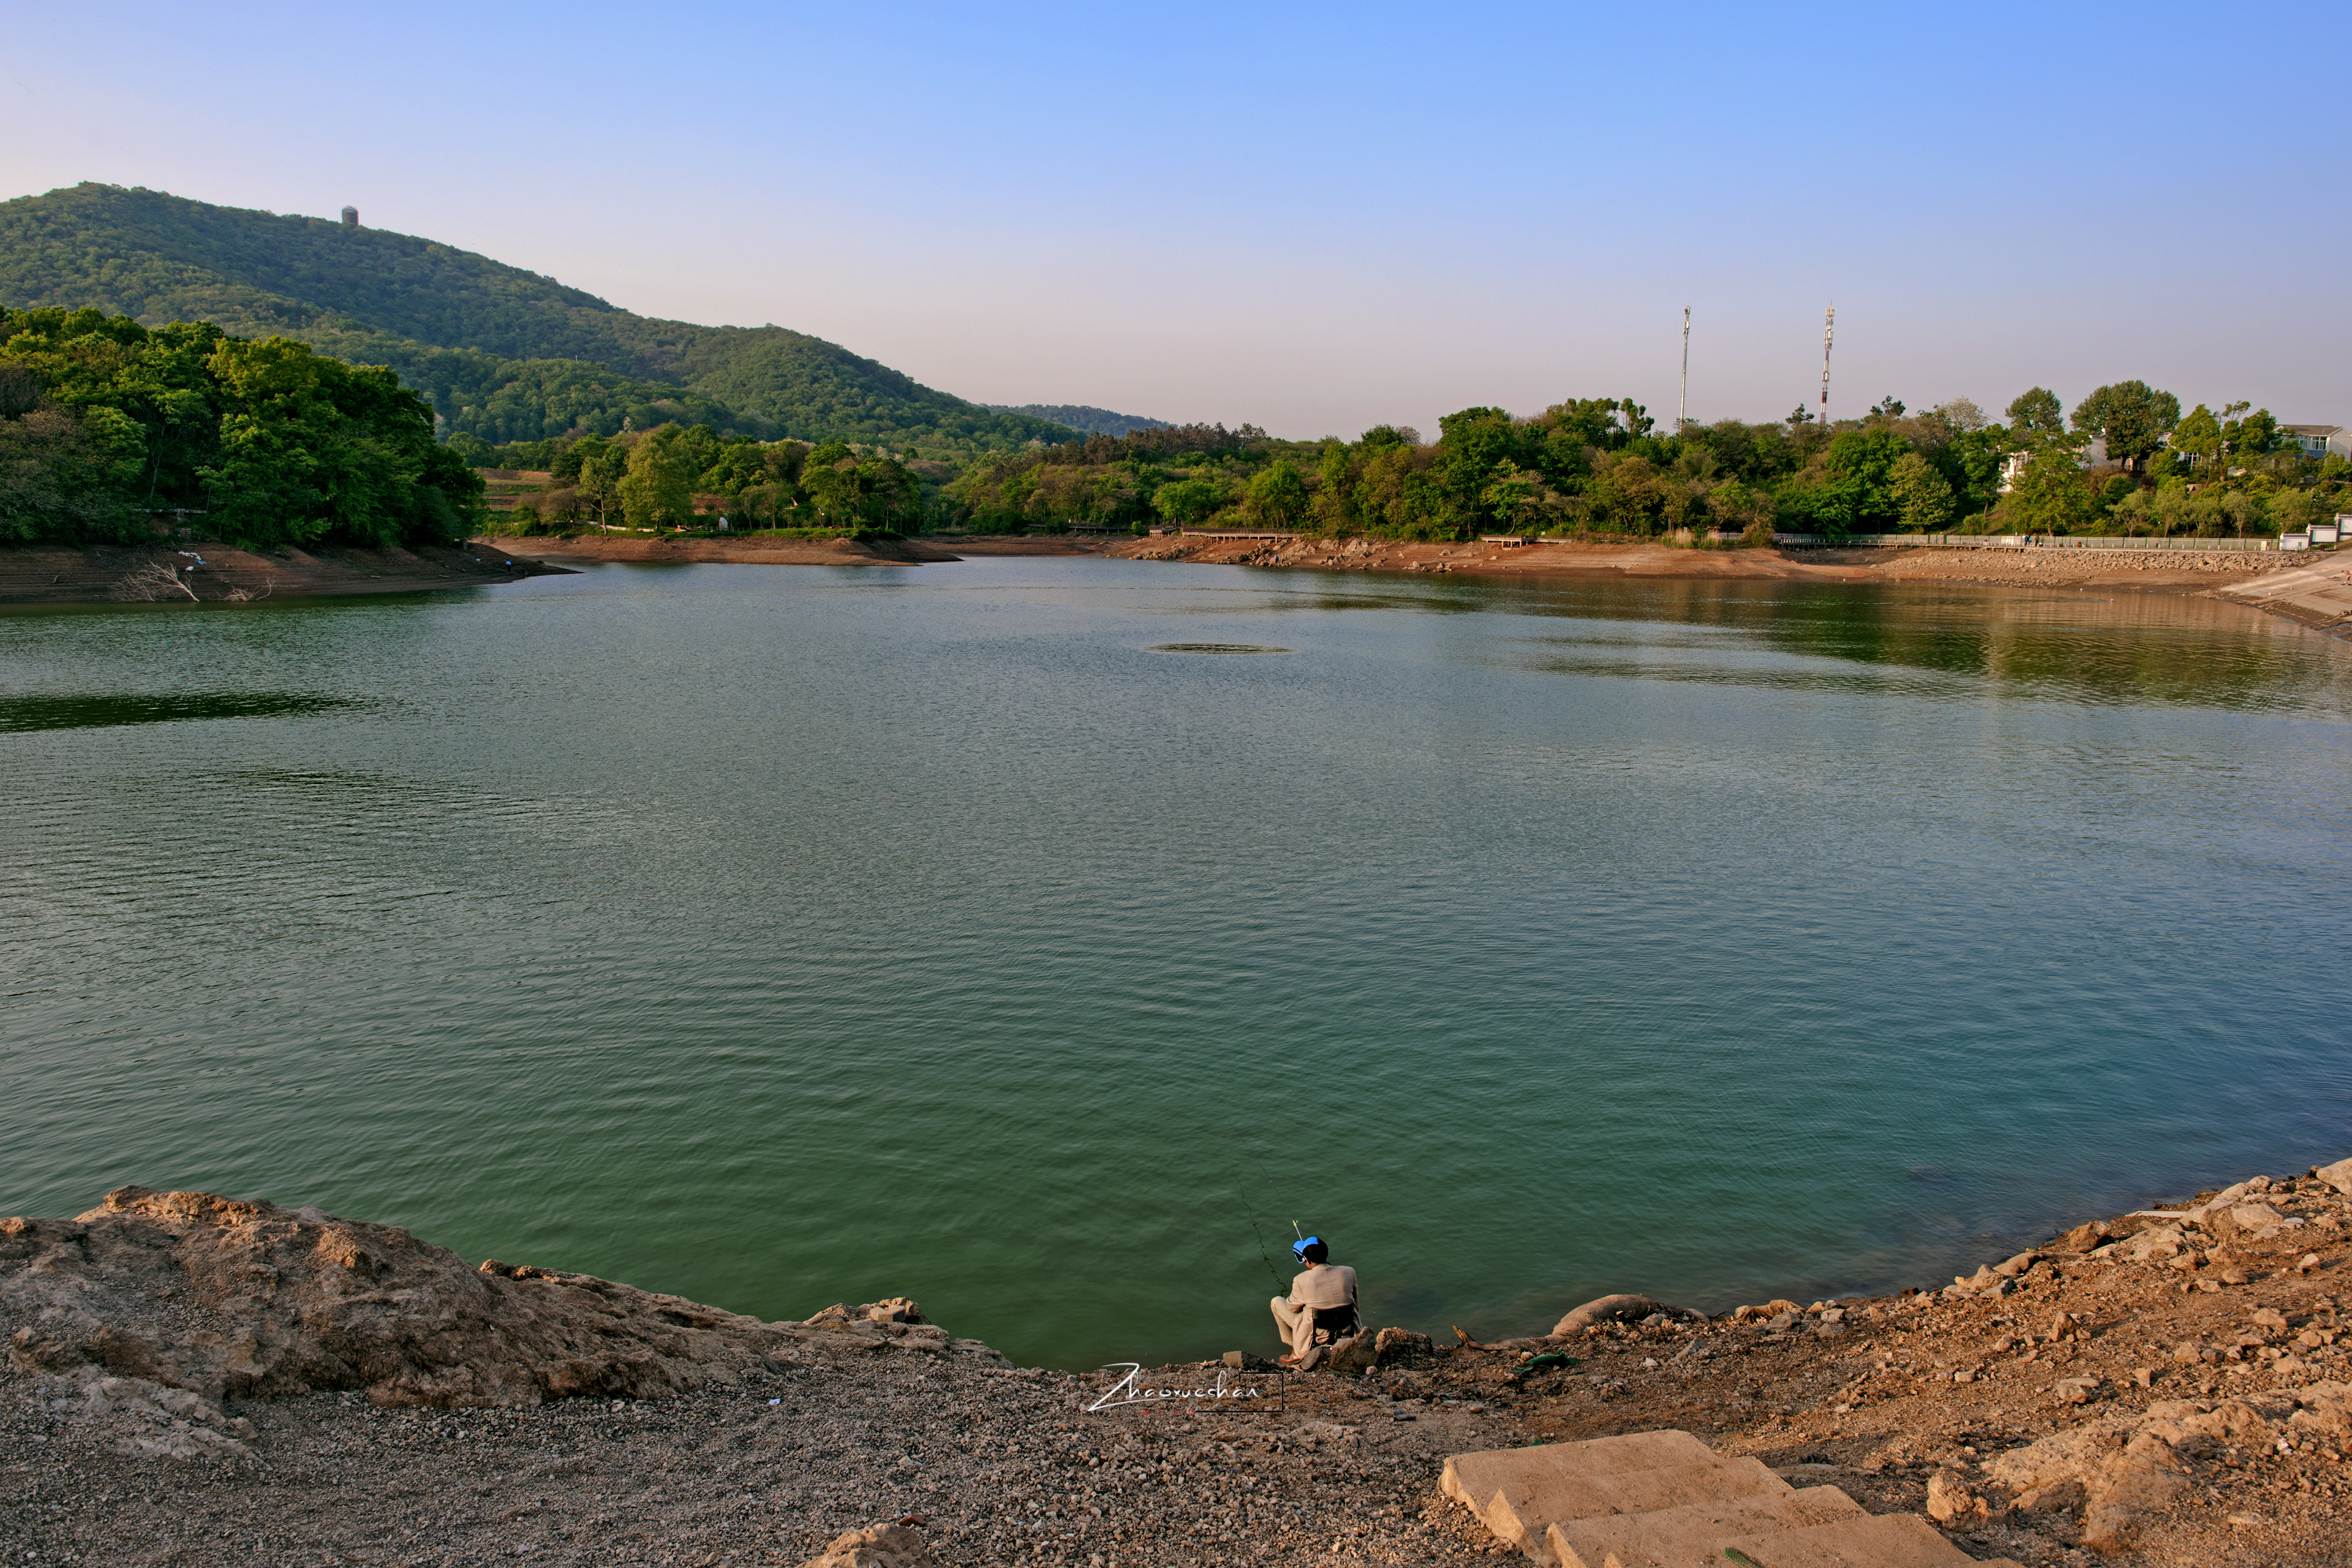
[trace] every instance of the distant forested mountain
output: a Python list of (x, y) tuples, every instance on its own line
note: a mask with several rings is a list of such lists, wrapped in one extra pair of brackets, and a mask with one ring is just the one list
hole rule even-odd
[(1171, 428), (1168, 421), (1124, 414), (1086, 405), (988, 405), (992, 411), (1048, 421), (1089, 435), (1123, 436), (1138, 430)]
[(641, 427), (676, 420), (765, 438), (840, 439), (945, 450), (1008, 450), (1070, 439), (1072, 428), (1026, 412), (998, 411), (940, 392), (831, 342), (782, 328), (718, 328), (640, 317), (554, 279), (430, 240), (326, 220), (217, 206), (149, 190), (89, 184), (0, 204), (0, 306), (97, 308), (147, 323), (208, 321), (238, 336), (294, 338), (348, 363), (386, 365), (427, 395), (449, 428), (495, 443), (540, 439), (578, 427), (610, 436), (627, 420)]

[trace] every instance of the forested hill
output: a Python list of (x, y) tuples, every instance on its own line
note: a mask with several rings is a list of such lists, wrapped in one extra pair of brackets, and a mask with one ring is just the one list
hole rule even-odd
[(1087, 405), (988, 405), (992, 410), (1046, 420), (1088, 435), (1120, 437), (1139, 430), (1173, 428), (1168, 421), (1123, 414)]
[(581, 426), (603, 434), (676, 419), (765, 437), (863, 440), (919, 448), (1003, 450), (1069, 439), (1070, 428), (1047, 419), (988, 408), (933, 389), (835, 344), (783, 328), (718, 328), (640, 317), (551, 279), (430, 240), (326, 220), (218, 206), (145, 190), (87, 184), (0, 204), (0, 305), (95, 307), (155, 325), (175, 320), (213, 321), (238, 336), (297, 338), (349, 363), (385, 364), (428, 395), (449, 426), (495, 443), (544, 438)]

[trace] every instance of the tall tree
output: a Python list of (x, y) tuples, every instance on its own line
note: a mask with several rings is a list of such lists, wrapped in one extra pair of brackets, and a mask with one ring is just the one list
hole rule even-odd
[(2062, 446), (2047, 446), (2037, 452), (2018, 477), (1999, 509), (2004, 521), (2026, 532), (2065, 533), (2093, 520), (2097, 514), (2097, 505), (2074, 453)]
[(2136, 478), (2143, 470), (2147, 458), (2163, 446), (2165, 437), (2181, 419), (2178, 396), (2154, 389), (2142, 381), (2132, 380), (2102, 386), (2086, 397), (2073, 414), (2076, 433), (2104, 438), (2109, 460), (2124, 462)]
[(2207, 406), (2200, 403), (2172, 430), (2170, 445), (2173, 450), (2195, 463), (2210, 463), (2219, 458), (2221, 449), (2222, 433), (2221, 423)]
[(1286, 458), (1270, 465), (1251, 480), (1246, 490), (1246, 503), (1252, 517), (1263, 526), (1274, 528), (1294, 528), (1307, 514), (1308, 498), (1302, 478)]
[(1906, 452), (1894, 460), (1885, 485), (1897, 517), (1906, 529), (1929, 532), (1941, 531), (1950, 521), (1954, 508), (1951, 488), (1942, 475), (1917, 452)]
[(699, 470), (697, 456), (682, 427), (666, 424), (644, 434), (630, 451), (626, 471), (617, 487), (626, 525), (634, 529), (691, 526), (694, 520), (694, 485)]
[(2068, 438), (2062, 405), (2054, 393), (2046, 388), (2033, 387), (2012, 401), (2006, 411), (2012, 432), (2029, 445), (2065, 442)]

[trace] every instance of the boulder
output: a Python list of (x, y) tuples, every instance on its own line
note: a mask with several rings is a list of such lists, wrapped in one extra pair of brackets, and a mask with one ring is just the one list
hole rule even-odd
[(1398, 1327), (1391, 1326), (1380, 1330), (1375, 1339), (1376, 1362), (1380, 1365), (1421, 1365), (1433, 1358), (1435, 1347), (1429, 1336)]
[(2219, 1204), (2208, 1209), (2208, 1224), (2217, 1224), (2220, 1217), (2225, 1216), (2230, 1225), (2242, 1234), (2259, 1238), (2266, 1237), (2282, 1225), (2287, 1216), (2268, 1203), (2236, 1203), (2223, 1209)]
[(2299, 1407), (2287, 1418), (2287, 1425), (2297, 1433), (2335, 1440), (2340, 1446), (2352, 1441), (2352, 1385), (2336, 1380), (2309, 1384), (2295, 1391)]
[(2082, 1522), (2082, 1542), (2095, 1551), (2111, 1552), (2127, 1549), (2135, 1541), (2138, 1519), (2169, 1505), (2191, 1483), (2188, 1470), (2160, 1439), (2145, 1434), (2134, 1437), (2120, 1454), (2108, 1459), (2089, 1489)]
[(1738, 1323), (1747, 1323), (1760, 1320), (1768, 1320), (1801, 1313), (1801, 1309), (1793, 1302), (1781, 1298), (1760, 1305), (1745, 1305), (1736, 1309), (1732, 1315), (1733, 1321)]
[(1604, 1321), (1636, 1321), (1659, 1313), (1679, 1320), (1705, 1321), (1705, 1314), (1689, 1310), (1667, 1306), (1640, 1294), (1613, 1294), (1591, 1300), (1572, 1310), (1558, 1321), (1551, 1331), (1552, 1338), (1578, 1334), (1589, 1326)]
[(1970, 1490), (1963, 1479), (1949, 1471), (1938, 1471), (1929, 1478), (1927, 1491), (1927, 1511), (1931, 1520), (1948, 1528), (1963, 1528), (1986, 1517), (1988, 1511), (1985, 1503)]
[(924, 1521), (918, 1516), (911, 1516), (894, 1522), (882, 1522), (836, 1536), (822, 1554), (803, 1563), (800, 1568), (935, 1568), (937, 1561), (929, 1552), (927, 1541), (915, 1526)]
[(2347, 1196), (2352, 1196), (2352, 1157), (2321, 1167), (2314, 1167), (2311, 1174)]
[(2107, 1222), (2101, 1220), (2084, 1222), (2063, 1234), (2053, 1245), (2053, 1250), (2074, 1254), (2088, 1253), (2111, 1238), (2112, 1231)]

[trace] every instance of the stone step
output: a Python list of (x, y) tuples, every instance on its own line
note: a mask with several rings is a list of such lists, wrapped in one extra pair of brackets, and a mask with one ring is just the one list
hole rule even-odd
[(1588, 1477), (1708, 1463), (1717, 1458), (1706, 1445), (1688, 1433), (1677, 1430), (1659, 1430), (1597, 1439), (1456, 1455), (1446, 1459), (1442, 1483), (1446, 1493), (1479, 1512), (1497, 1489), (1511, 1483), (1567, 1476)]
[[(1753, 1458), (1726, 1458), (1685, 1431), (1661, 1430), (1586, 1441), (1450, 1456), (1445, 1463), (1442, 1488), (1477, 1514), (1495, 1534), (1550, 1568), (1948, 1568), (1976, 1563), (1916, 1515), (1872, 1516), (1837, 1488), (1796, 1489)], [(1983, 1568), (2018, 1568), (2004, 1558)]]
[(1481, 1516), (1490, 1531), (1543, 1563), (1551, 1560), (1546, 1534), (1551, 1524), (1612, 1516), (1644, 1516), (1691, 1505), (1790, 1496), (1794, 1490), (1755, 1458), (1717, 1459), (1711, 1463), (1588, 1478), (1568, 1477), (1509, 1485), (1498, 1489)]
[(1897, 1514), (1843, 1520), (1814, 1526), (1717, 1540), (1712, 1553), (1680, 1560), (1695, 1566), (1704, 1561), (1712, 1568), (1746, 1562), (1757, 1568), (1986, 1568), (1948, 1542), (1931, 1523), (1917, 1515)]
[(1824, 1487), (1794, 1491), (1785, 1496), (1749, 1496), (1724, 1501), (1691, 1504), (1644, 1513), (1611, 1515), (1549, 1523), (1546, 1534), (1549, 1560), (1563, 1568), (1674, 1568), (1706, 1562), (1729, 1568), (1719, 1549), (1723, 1542), (1869, 1517), (1864, 1509), (1838, 1488)]

